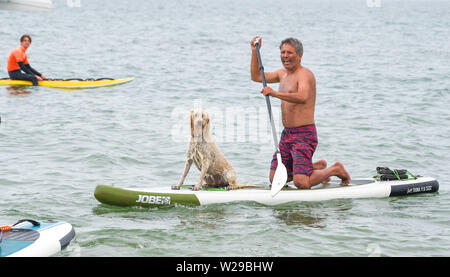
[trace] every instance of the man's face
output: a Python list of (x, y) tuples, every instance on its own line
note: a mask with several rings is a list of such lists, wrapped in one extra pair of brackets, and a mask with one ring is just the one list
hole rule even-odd
[(25, 37), (21, 42), (21, 46), (23, 46), (26, 50), (30, 45), (31, 43), (29, 38)]
[(286, 43), (282, 45), (281, 50), (280, 56), (282, 64), (283, 64), (284, 68), (289, 70), (294, 68), (300, 64), (301, 56), (301, 54), (297, 54), (296, 51), (295, 47), (289, 44)]

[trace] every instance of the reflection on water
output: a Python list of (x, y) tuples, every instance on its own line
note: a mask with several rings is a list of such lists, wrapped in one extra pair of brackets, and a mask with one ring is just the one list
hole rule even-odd
[(279, 211), (275, 212), (274, 216), (278, 219), (284, 221), (286, 225), (304, 225), (309, 227), (318, 228), (325, 228), (324, 220), (325, 218), (321, 215), (315, 213), (309, 210), (305, 211), (300, 211), (292, 209), (293, 210), (287, 210)]
[(337, 214), (345, 216), (347, 212), (351, 210), (353, 201), (352, 199), (340, 199), (336, 200), (321, 202), (305, 202), (298, 204), (293, 204), (281, 207), (274, 207), (274, 217), (283, 221), (287, 225), (303, 225), (315, 228), (325, 228), (326, 226), (325, 221), (329, 214)]
[(26, 95), (31, 94), (31, 91), (27, 90), (25, 87), (21, 86), (10, 86), (6, 88), (6, 89), (10, 95), (15, 95), (22, 96)]

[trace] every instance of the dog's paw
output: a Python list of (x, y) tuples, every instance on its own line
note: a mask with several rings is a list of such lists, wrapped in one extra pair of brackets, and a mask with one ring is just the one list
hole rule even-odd
[(232, 185), (229, 185), (225, 188), (228, 190), (233, 190), (237, 189), (237, 185), (236, 187)]
[(180, 190), (180, 187), (175, 185), (176, 186), (172, 186), (171, 189), (174, 190)]
[(199, 186), (193, 186), (191, 189), (191, 190), (196, 191), (200, 190), (201, 187)]

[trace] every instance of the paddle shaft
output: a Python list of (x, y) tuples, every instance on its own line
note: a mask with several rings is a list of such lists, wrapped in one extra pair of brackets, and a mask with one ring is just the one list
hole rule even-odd
[[(280, 153), (278, 143), (278, 139), (276, 133), (275, 125), (274, 123), (269, 94), (265, 96), (269, 115), (273, 137), (275, 145), (275, 149), (277, 153)], [(259, 45), (256, 41), (255, 46), (257, 52), (257, 56), (259, 65), (259, 69), (261, 74), (262, 79), (263, 87), (266, 87), (267, 85), (264, 73), (264, 66), (263, 68), (259, 47)]]

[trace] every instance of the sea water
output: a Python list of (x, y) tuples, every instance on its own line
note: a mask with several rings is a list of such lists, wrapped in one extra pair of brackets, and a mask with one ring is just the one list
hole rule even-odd
[[(32, 66), (49, 78), (114, 78), (135, 77), (135, 81), (121, 86), (74, 91), (40, 87), (0, 87), (0, 225), (11, 224), (22, 218), (63, 220), (73, 224), (77, 238), (59, 256), (407, 256), (449, 256), (449, 222), (450, 112), (450, 55), (448, 1), (390, 1), (384, 0), (322, 1), (265, 1), (214, 0), (121, 1), (115, 0), (54, 1), (54, 8), (48, 11), (0, 10), (0, 77), (7, 77), (6, 62), (10, 51), (19, 45), (19, 37), (27, 32), (33, 39), (27, 54)], [(274, 149), (264, 97), (260, 94), (261, 84), (250, 80), (250, 40), (257, 35), (262, 37), (262, 59), (266, 72), (280, 69), (279, 44), (286, 37), (298, 37), (304, 45), (302, 64), (313, 72), (317, 81), (316, 119), (319, 141), (314, 160), (324, 159), (330, 164), (341, 161), (354, 179), (373, 177), (377, 166), (408, 170), (415, 174), (434, 177), (441, 183), (439, 193), (381, 199), (352, 199), (293, 204), (272, 207), (251, 203), (237, 203), (206, 206), (151, 209), (114, 207), (98, 203), (93, 194), (98, 184), (140, 188), (169, 187), (177, 183), (183, 170), (189, 134), (189, 111), (200, 106), (211, 114), (211, 126), (215, 141), (237, 172), (239, 184), (267, 185), (269, 168)], [(271, 98), (278, 135), (282, 130), (280, 100)], [(185, 183), (195, 184), (200, 173), (193, 166)]]

